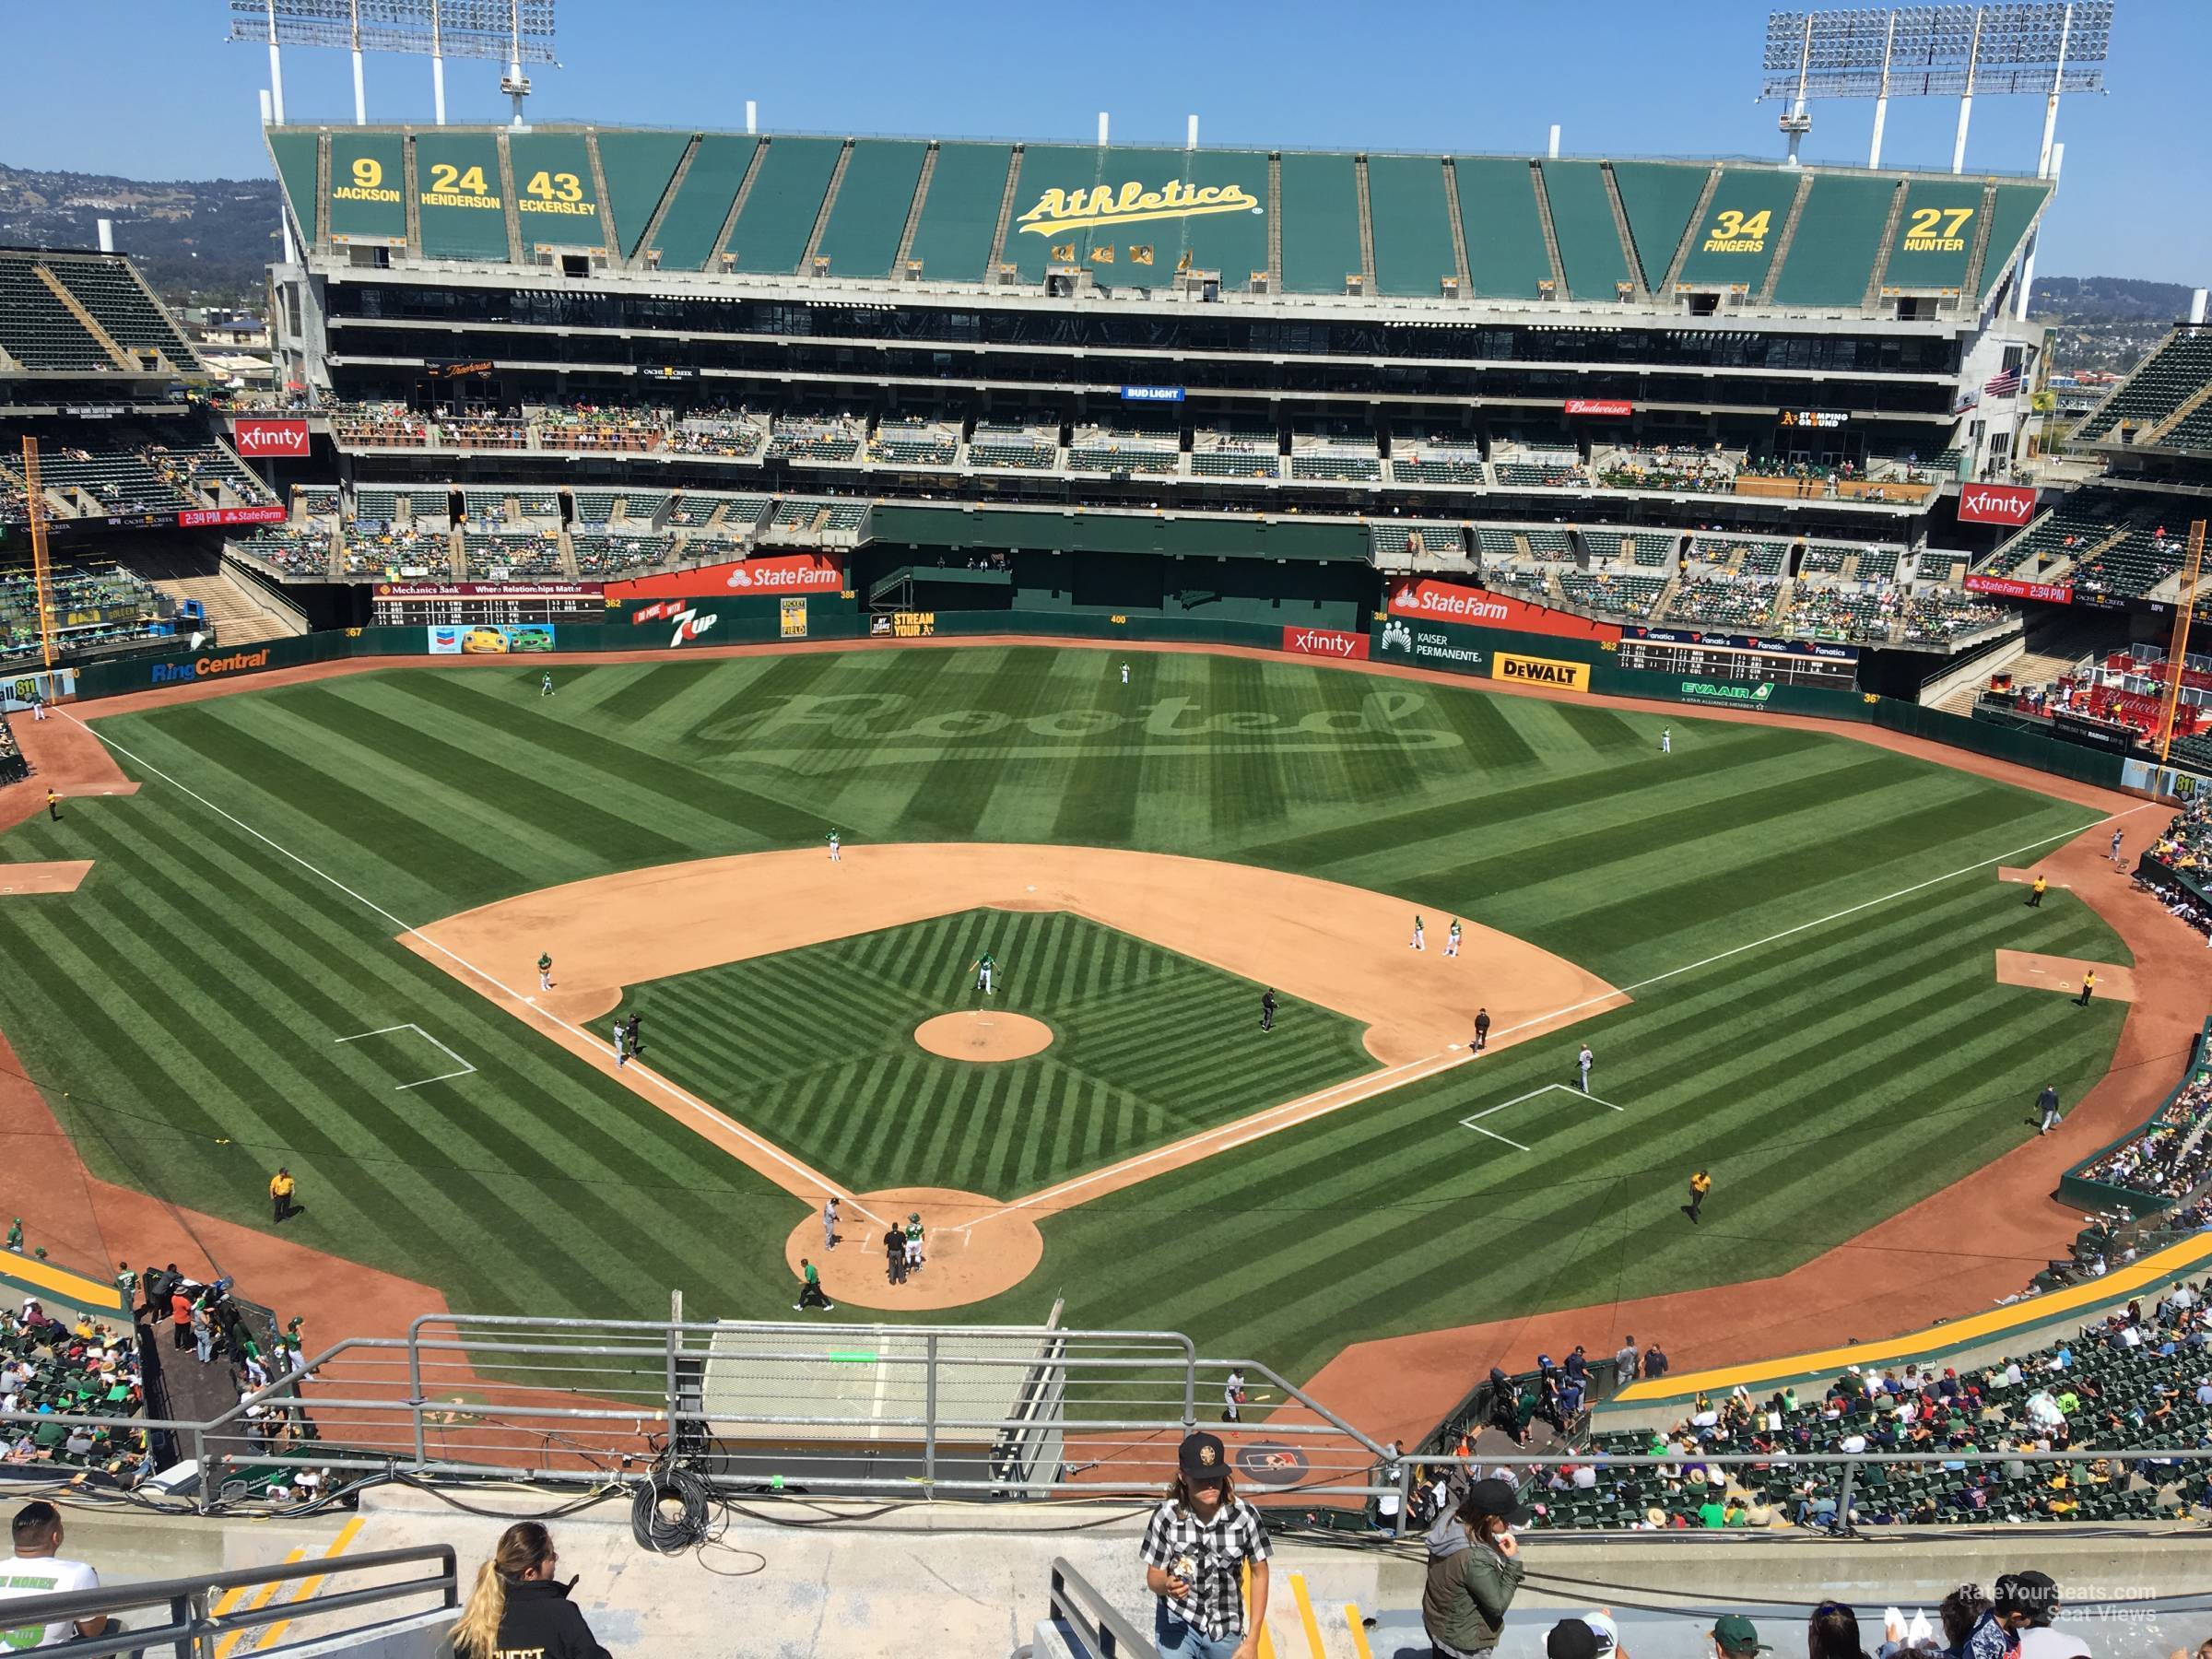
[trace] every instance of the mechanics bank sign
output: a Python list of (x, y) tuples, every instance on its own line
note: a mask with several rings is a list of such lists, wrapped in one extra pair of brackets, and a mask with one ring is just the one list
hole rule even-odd
[(1259, 200), (1240, 184), (1197, 187), (1172, 179), (1158, 189), (1149, 189), (1138, 181), (1072, 190), (1048, 189), (1018, 220), (1020, 232), (1052, 236), (1070, 229), (1189, 218), (1233, 212), (1263, 212)]

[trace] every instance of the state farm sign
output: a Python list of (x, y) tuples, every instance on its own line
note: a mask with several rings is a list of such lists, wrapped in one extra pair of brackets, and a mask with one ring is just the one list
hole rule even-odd
[(846, 575), (841, 559), (830, 554), (799, 554), (764, 558), (700, 567), (689, 571), (610, 582), (605, 587), (607, 598), (693, 597), (753, 594), (775, 595), (842, 593)]
[(2023, 526), (2034, 516), (2038, 493), (2033, 486), (2013, 486), (1969, 484), (1961, 486), (1958, 516), (1961, 521)]
[(1499, 593), (1429, 579), (1398, 582), (1390, 592), (1388, 608), (1391, 615), (1536, 634), (1617, 641), (1622, 635), (1619, 627), (1523, 601)]
[(309, 425), (304, 419), (241, 418), (234, 422), (233, 441), (241, 455), (251, 458), (271, 457), (305, 458), (310, 453)]
[(1967, 591), (2003, 597), (2022, 598), (2055, 604), (2072, 604), (2074, 595), (2071, 584), (2034, 582), (2011, 578), (1970, 574), (1964, 579)]
[(1287, 625), (1283, 628), (1282, 649), (1294, 653), (1338, 659), (1368, 659), (1371, 641), (1366, 634), (1335, 629)]

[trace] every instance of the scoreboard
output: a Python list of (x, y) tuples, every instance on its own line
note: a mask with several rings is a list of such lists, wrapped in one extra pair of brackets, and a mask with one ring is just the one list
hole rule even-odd
[(1854, 688), (1858, 653), (1855, 647), (1824, 642), (1626, 626), (1617, 648), (1618, 666), (1722, 681), (1761, 681), (1816, 686), (1845, 690)]
[(371, 621), (378, 626), (490, 627), (522, 625), (596, 623), (605, 619), (606, 605), (601, 583), (551, 582), (533, 583), (378, 583), (373, 592)]

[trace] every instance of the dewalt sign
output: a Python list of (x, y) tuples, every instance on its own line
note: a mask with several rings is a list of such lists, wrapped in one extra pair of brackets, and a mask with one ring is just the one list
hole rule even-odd
[(1495, 653), (1492, 659), (1491, 677), (1500, 680), (1585, 692), (1589, 689), (1590, 669), (1589, 665), (1525, 656), (1504, 653)]
[(1236, 212), (1263, 212), (1260, 200), (1240, 184), (1197, 187), (1174, 179), (1154, 190), (1135, 180), (1114, 186), (1100, 185), (1071, 191), (1046, 189), (1032, 207), (1018, 217), (1019, 232), (1051, 236), (1073, 229)]

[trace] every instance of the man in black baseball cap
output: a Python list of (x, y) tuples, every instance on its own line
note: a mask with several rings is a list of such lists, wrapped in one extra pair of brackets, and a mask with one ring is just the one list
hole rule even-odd
[(1597, 1635), (1587, 1622), (1578, 1616), (1559, 1619), (1547, 1634), (1546, 1647), (1547, 1659), (1597, 1659), (1599, 1649)]
[[(1160, 1653), (1251, 1659), (1267, 1608), (1270, 1547), (1256, 1510), (1236, 1495), (1222, 1441), (1212, 1433), (1199, 1432), (1185, 1436), (1177, 1452), (1177, 1477), (1171, 1496), (1159, 1506), (1148, 1523), (1139, 1549), (1148, 1588), (1156, 1596), (1156, 1642)], [(1244, 1564), (1251, 1564), (1249, 1616), (1240, 1581)]]

